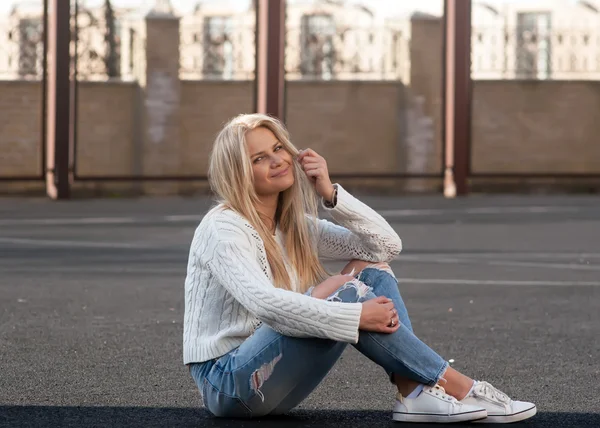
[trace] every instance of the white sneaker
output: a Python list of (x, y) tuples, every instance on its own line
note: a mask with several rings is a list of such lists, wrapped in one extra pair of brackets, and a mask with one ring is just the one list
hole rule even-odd
[(535, 404), (527, 402), (517, 401), (513, 401), (504, 393), (500, 391), (487, 382), (478, 382), (474, 387), (472, 392), (460, 402), (465, 404), (483, 407), (487, 410), (488, 416), (483, 422), (488, 423), (511, 423), (527, 419), (535, 415), (537, 411)]
[(401, 422), (449, 423), (471, 421), (485, 419), (487, 415), (487, 411), (481, 406), (465, 404), (446, 394), (444, 389), (441, 386), (437, 385), (433, 387), (425, 386), (423, 390), (418, 397), (410, 399), (398, 394), (396, 403), (393, 412), (393, 420)]

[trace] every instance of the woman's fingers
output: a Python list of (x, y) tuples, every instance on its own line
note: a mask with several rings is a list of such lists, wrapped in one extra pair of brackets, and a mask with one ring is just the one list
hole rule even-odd
[(310, 165), (317, 166), (315, 165), (326, 166), (326, 160), (311, 149), (307, 149), (299, 155), (297, 159), (300, 164), (304, 167)]
[(303, 153), (303, 155), (300, 159), (299, 157), (299, 161), (304, 162), (317, 162), (322, 161), (325, 159), (319, 155), (316, 154), (316, 153), (313, 155), (305, 153)]
[(298, 160), (300, 161), (306, 157), (308, 156), (313, 157), (321, 157), (315, 151), (309, 148), (307, 149), (305, 149), (301, 150), (298, 156)]
[(320, 167), (324, 167), (326, 163), (322, 162), (306, 161), (305, 162), (301, 162), (301, 166), (305, 169), (310, 168)]
[(392, 333), (398, 329), (399, 323), (397, 312), (394, 309), (394, 304), (392, 300), (384, 296), (379, 296), (363, 303), (363, 310), (361, 316), (361, 321), (358, 327), (364, 330), (385, 333)]
[(383, 303), (382, 306), (388, 310), (390, 313), (394, 308), (394, 304), (391, 300), (386, 303)]
[(399, 323), (397, 323), (393, 326), (395, 327), (388, 326), (384, 327), (384, 329), (380, 332), (389, 334), (393, 333), (399, 329), (400, 327)]
[(304, 172), (312, 171), (316, 170), (323, 171), (323, 169), (321, 165), (308, 165), (310, 166), (305, 166), (302, 168), (306, 171)]
[(398, 315), (393, 302), (389, 298), (386, 303), (382, 303), (382, 307), (388, 310), (385, 314), (386, 317), (383, 322), (382, 328), (382, 332), (388, 333), (392, 333), (396, 331), (399, 327), (399, 320)]

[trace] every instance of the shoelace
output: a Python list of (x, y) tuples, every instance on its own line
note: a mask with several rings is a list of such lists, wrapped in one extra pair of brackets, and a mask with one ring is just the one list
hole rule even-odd
[(438, 384), (437, 384), (432, 387), (430, 387), (430, 389), (436, 396), (440, 396), (441, 398), (450, 402), (455, 402), (456, 404), (460, 404), (460, 403), (456, 398), (451, 396), (447, 394), (446, 393), (444, 388)]
[(477, 396), (482, 396), (506, 404), (510, 404), (511, 400), (507, 395), (493, 386), (487, 382), (479, 382), (474, 389), (473, 394)]

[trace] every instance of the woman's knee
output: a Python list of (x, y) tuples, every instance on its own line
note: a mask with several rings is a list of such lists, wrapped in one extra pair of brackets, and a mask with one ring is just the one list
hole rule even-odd
[(349, 281), (348, 281), (339, 287), (332, 293), (325, 298), (326, 300), (334, 302), (339, 302), (354, 303), (363, 301), (366, 296), (372, 289), (364, 283), (356, 278), (353, 278)]
[(327, 279), (321, 283), (312, 288), (310, 295), (315, 298), (324, 299), (333, 294), (333, 293), (347, 282), (353, 279), (353, 277), (346, 275), (336, 275)]
[(369, 262), (361, 260), (354, 259), (349, 262), (340, 273), (350, 275), (355, 275), (359, 273), (368, 268), (372, 268), (380, 270), (388, 273), (394, 275), (392, 270), (388, 263), (384, 262)]

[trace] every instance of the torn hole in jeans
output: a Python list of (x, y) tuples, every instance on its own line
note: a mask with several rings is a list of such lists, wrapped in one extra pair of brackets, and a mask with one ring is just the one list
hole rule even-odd
[(273, 359), (273, 360), (262, 365), (250, 375), (250, 388), (260, 397), (263, 404), (265, 400), (264, 394), (259, 390), (269, 378), (273, 372), (275, 365), (282, 359), (282, 354), (280, 354)]
[(367, 294), (367, 293), (373, 289), (356, 278), (355, 278), (345, 283), (332, 294), (326, 300), (334, 302), (356, 302)]

